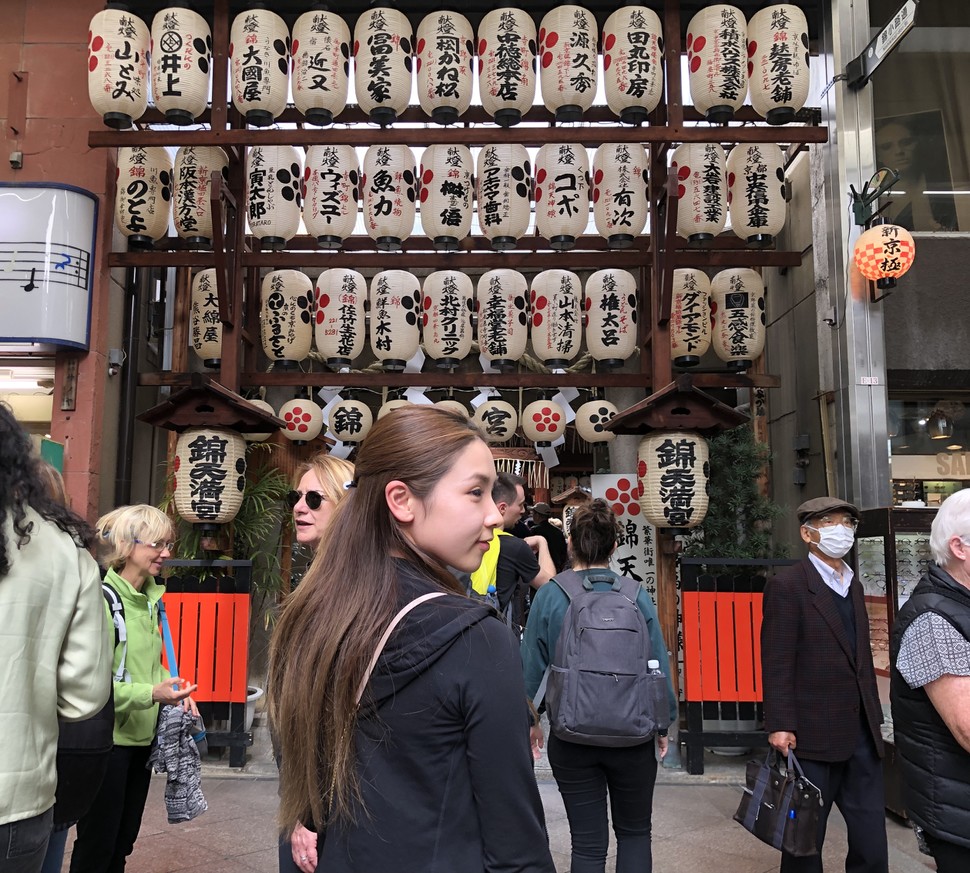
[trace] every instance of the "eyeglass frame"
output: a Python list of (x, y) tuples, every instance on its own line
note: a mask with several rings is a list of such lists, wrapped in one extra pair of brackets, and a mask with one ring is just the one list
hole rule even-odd
[(156, 542), (143, 541), (137, 538), (133, 538), (132, 543), (140, 545), (144, 545), (156, 550), (173, 552), (176, 546), (176, 541)]
[(326, 494), (322, 491), (312, 489), (305, 492), (296, 489), (292, 489), (285, 494), (284, 499), (290, 510), (294, 510), (301, 499), (305, 500), (307, 507), (312, 511), (318, 510), (327, 499)]
[(854, 532), (858, 530), (859, 525), (859, 521), (851, 516), (847, 516), (847, 520), (838, 521), (826, 515), (812, 517), (803, 522), (802, 526), (817, 530), (826, 527), (832, 527), (839, 525), (852, 529)]

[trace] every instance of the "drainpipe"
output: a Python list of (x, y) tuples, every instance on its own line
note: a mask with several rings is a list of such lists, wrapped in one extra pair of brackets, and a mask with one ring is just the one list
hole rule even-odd
[(128, 505), (131, 501), (131, 483), (135, 421), (134, 417), (138, 376), (138, 336), (139, 304), (150, 275), (150, 270), (130, 268), (127, 273), (125, 286), (123, 350), (124, 356), (121, 371), (121, 396), (118, 429), (118, 445), (114, 507)]

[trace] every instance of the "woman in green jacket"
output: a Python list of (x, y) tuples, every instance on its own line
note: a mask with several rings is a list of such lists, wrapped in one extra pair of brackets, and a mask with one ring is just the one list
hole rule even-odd
[(104, 581), (122, 606), (126, 640), (120, 641), (111, 606), (105, 604), (114, 641), (113, 669), (115, 718), (112, 750), (104, 780), (90, 811), (79, 821), (70, 866), (71, 873), (122, 873), (138, 834), (150, 784), (150, 771), (147, 764), (156, 729), (159, 705), (180, 703), (197, 715), (197, 709), (190, 695), (198, 687), (179, 677), (171, 677), (161, 662), (162, 640), (159, 628), (159, 604), (165, 588), (155, 578), (172, 551), (174, 531), (170, 519), (158, 509), (146, 504), (118, 508), (99, 519), (97, 529), (107, 571)]

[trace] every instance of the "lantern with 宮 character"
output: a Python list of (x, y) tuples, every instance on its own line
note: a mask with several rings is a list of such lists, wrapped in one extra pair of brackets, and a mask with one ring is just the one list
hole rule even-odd
[(131, 247), (150, 248), (154, 241), (166, 237), (170, 218), (170, 203), (172, 195), (172, 162), (166, 149), (162, 147), (122, 147), (118, 151), (115, 225), (126, 238)]
[(575, 5), (561, 5), (553, 8), (542, 18), (538, 36), (541, 92), (544, 104), (549, 111), (555, 113), (556, 122), (575, 122), (581, 120), (585, 111), (591, 107), (597, 90), (598, 60), (598, 27), (595, 17), (588, 9)]
[(455, 11), (439, 11), (425, 15), (417, 28), (417, 79), (419, 103), (424, 111), (435, 122), (444, 125), (456, 123), (470, 105), (472, 93), (472, 65), (474, 57), (474, 30), (467, 18)]
[(555, 250), (569, 250), (575, 243), (575, 238), (585, 231), (589, 220), (589, 165), (586, 150), (581, 144), (544, 144), (537, 152), (535, 163), (535, 193), (536, 227), (539, 234), (549, 240), (550, 247)]
[(281, 369), (295, 369), (309, 354), (312, 342), (313, 284), (305, 273), (295, 270), (277, 270), (269, 273), (262, 279), (260, 317), (262, 347), (265, 355)]
[(492, 443), (501, 443), (510, 440), (514, 435), (518, 425), (518, 417), (515, 407), (511, 404), (501, 399), (501, 395), (494, 395), (478, 406), (471, 420), (478, 426), (487, 442)]
[(581, 405), (576, 412), (575, 425), (577, 432), (582, 439), (589, 443), (602, 443), (611, 442), (616, 436), (610, 431), (606, 430), (604, 426), (617, 414), (618, 410), (614, 404), (605, 400), (592, 400)]
[(425, 233), (433, 242), (435, 249), (439, 251), (453, 251), (458, 249), (460, 241), (468, 236), (471, 226), (474, 189), (474, 162), (469, 149), (462, 145), (435, 144), (426, 148), (422, 155), (420, 173), (421, 224)]
[(637, 143), (606, 143), (599, 147), (594, 155), (592, 182), (592, 195), (595, 225), (598, 234), (606, 239), (611, 249), (627, 248), (633, 245), (635, 238), (643, 232), (648, 214), (647, 157), (644, 147)]
[(306, 191), (303, 203), (303, 218), (308, 232), (316, 237), (319, 247), (328, 250), (341, 249), (344, 240), (352, 235), (357, 219), (360, 196), (360, 168), (355, 149), (351, 145), (313, 145), (308, 149), (304, 173)]
[(505, 371), (514, 370), (516, 363), (523, 355), (526, 347), (529, 317), (528, 300), (528, 285), (524, 276), (519, 272), (504, 268), (485, 272), (479, 279), (477, 286), (477, 298), (479, 318), (478, 329), (478, 340), (481, 352), (493, 368)]
[(600, 368), (611, 369), (619, 367), (637, 351), (637, 290), (636, 279), (629, 271), (618, 269), (608, 269), (595, 272), (587, 279), (584, 304), (587, 321), (586, 338), (588, 351)]
[(393, 123), (408, 106), (411, 93), (413, 61), (413, 36), (409, 20), (404, 13), (389, 7), (369, 8), (358, 17), (354, 32), (355, 84), (356, 96), (360, 109), (369, 115), (371, 121), (383, 127)]
[(291, 238), (296, 235), (299, 226), (302, 203), (303, 151), (295, 147), (283, 145), (279, 146), (255, 146), (250, 149), (248, 157), (246, 194), (249, 226), (253, 235), (259, 239), (264, 249), (281, 250)]
[(217, 369), (221, 366), (222, 324), (220, 317), (216, 279), (216, 270), (211, 268), (198, 272), (192, 281), (190, 326), (193, 349), (206, 368)]
[(372, 352), (386, 371), (402, 371), (419, 349), (419, 319), (421, 303), (421, 292), (418, 279), (411, 273), (403, 270), (388, 270), (377, 273), (372, 280), (370, 302), (370, 341)]
[(497, 251), (514, 248), (518, 239), (527, 233), (530, 223), (532, 199), (532, 183), (531, 164), (526, 148), (519, 144), (495, 144), (484, 146), (478, 154), (476, 181), (476, 192), (479, 225), (484, 236), (491, 241), (492, 248)]
[(358, 443), (363, 441), (373, 424), (373, 414), (367, 405), (358, 399), (347, 398), (339, 401), (331, 407), (328, 419), (328, 434), (335, 439), (345, 443)]
[(491, 10), (483, 16), (478, 28), (479, 90), (483, 108), (500, 127), (509, 127), (519, 123), (523, 114), (533, 107), (536, 85), (537, 32), (532, 17), (522, 9), (505, 7)]
[(711, 5), (700, 10), (691, 20), (688, 26), (686, 44), (690, 94), (695, 107), (710, 122), (719, 124), (729, 122), (744, 102), (748, 89), (747, 66), (747, 28), (743, 12), (732, 5)]
[(671, 166), (677, 173), (678, 185), (677, 234), (695, 246), (709, 245), (725, 227), (727, 215), (727, 193), (724, 150), (720, 145), (713, 143), (686, 143), (677, 147), (672, 153)]
[(148, 100), (148, 63), (150, 32), (144, 21), (124, 10), (109, 8), (95, 14), (90, 23), (88, 38), (88, 94), (93, 107), (102, 117), (107, 126), (116, 129), (127, 129), (145, 113)]
[(678, 367), (695, 367), (710, 347), (711, 339), (710, 281), (704, 272), (694, 269), (676, 269), (673, 274), (670, 326), (671, 353), (673, 364)]
[(409, 147), (404, 145), (378, 145), (367, 148), (363, 163), (362, 185), (364, 226), (369, 236), (376, 241), (378, 249), (385, 251), (399, 251), (402, 243), (412, 234), (416, 212), (417, 190), (416, 166), (413, 153)]
[(533, 351), (538, 359), (551, 369), (565, 368), (578, 352), (582, 341), (582, 323), (580, 318), (582, 285), (578, 275), (570, 271), (554, 269), (540, 272), (533, 279), (531, 287), (531, 331)]
[(289, 87), (290, 52), (290, 35), (285, 21), (276, 13), (264, 8), (250, 8), (238, 14), (231, 25), (229, 54), (233, 104), (249, 124), (259, 127), (270, 126), (286, 107)]
[(772, 144), (739, 144), (732, 149), (726, 163), (732, 231), (751, 247), (763, 247), (771, 245), (784, 226), (787, 212), (785, 192), (784, 157), (780, 146)]
[(367, 297), (366, 279), (359, 272), (343, 268), (334, 268), (321, 272), (316, 283), (315, 294), (314, 335), (317, 350), (329, 367), (336, 370), (351, 367), (354, 360), (362, 354), (365, 337), (365, 305)]
[(212, 42), (210, 29), (205, 19), (182, 3), (161, 10), (154, 17), (151, 30), (151, 53), (152, 87), (156, 107), (165, 114), (167, 122), (178, 125), (192, 125), (207, 107), (210, 80)]
[[(247, 442), (263, 442), (269, 439), (273, 433), (272, 431), (255, 433), (244, 433), (243, 436)], [(271, 404), (263, 400), (257, 399), (251, 399), (247, 402), (275, 417), (276, 413)]]
[(561, 437), (565, 433), (566, 413), (557, 401), (541, 399), (528, 404), (522, 411), (521, 423), (524, 437), (540, 446), (547, 446)]
[(203, 530), (212, 530), (233, 520), (240, 508), (246, 483), (246, 442), (240, 433), (221, 427), (188, 428), (179, 435), (173, 462), (174, 504), (176, 511), (182, 519)]
[(766, 334), (765, 292), (761, 276), (752, 269), (736, 268), (722, 271), (715, 275), (711, 282), (711, 296), (713, 316), (712, 344), (718, 357), (727, 363), (730, 370), (741, 371), (748, 369), (764, 349)]
[(301, 445), (314, 439), (318, 436), (323, 428), (323, 417), (321, 407), (313, 401), (304, 397), (300, 397), (286, 402), (281, 406), (277, 416), (284, 421), (285, 425), (282, 431), (283, 435), (297, 445)]
[(327, 10), (325, 4), (316, 4), (314, 8), (300, 15), (293, 26), (291, 51), (292, 57), (292, 88), (295, 107), (312, 125), (329, 125), (346, 107), (349, 85), (350, 33), (346, 22), (338, 15)]
[(878, 288), (884, 290), (894, 287), (896, 278), (906, 273), (912, 265), (915, 257), (915, 241), (907, 230), (897, 225), (889, 224), (881, 224), (873, 227), (863, 233), (856, 242), (854, 249), (854, 261), (861, 274), (871, 281), (875, 281)]
[(454, 369), (470, 353), (472, 341), (471, 310), (474, 294), (471, 278), (465, 272), (454, 270), (443, 270), (431, 273), (424, 279), (422, 304), (423, 316), (423, 344), (425, 350), (439, 368)]
[(661, 100), (663, 90), (663, 39), (660, 19), (654, 11), (642, 5), (628, 4), (614, 11), (606, 21), (603, 31), (603, 55), (605, 92), (609, 108), (625, 123), (642, 125)]
[(654, 431), (640, 440), (638, 448), (638, 478), (639, 502), (646, 520), (656, 527), (683, 530), (695, 528), (702, 523), (707, 513), (710, 471), (708, 443), (700, 434), (687, 430)]
[(228, 182), (228, 159), (221, 147), (185, 146), (177, 150), (174, 166), (174, 180), (173, 217), (177, 233), (192, 247), (210, 248), (213, 231), (213, 214), (211, 202), (211, 172), (220, 172), (224, 182)]
[(808, 98), (810, 82), (808, 23), (804, 12), (793, 4), (785, 3), (765, 7), (753, 15), (747, 26), (748, 72), (752, 105), (755, 111), (771, 125), (791, 123)]

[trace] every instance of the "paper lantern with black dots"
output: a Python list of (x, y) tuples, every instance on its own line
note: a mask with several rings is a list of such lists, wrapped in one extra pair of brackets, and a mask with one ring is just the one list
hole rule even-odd
[(637, 323), (638, 319), (636, 279), (630, 271), (618, 269), (608, 269), (595, 272), (587, 279), (585, 291), (586, 337), (588, 351), (600, 368), (613, 369), (620, 367), (637, 352)]
[(260, 240), (263, 247), (272, 250), (281, 250), (298, 231), (301, 215), (303, 191), (303, 151), (293, 146), (283, 145), (279, 146), (252, 146), (248, 155), (246, 196), (248, 224), (252, 234)]
[(574, 246), (576, 238), (585, 232), (589, 221), (590, 194), (589, 187), (590, 172), (588, 158), (585, 147), (574, 143), (548, 143), (539, 148), (535, 161), (535, 193), (536, 227), (539, 235), (547, 239), (551, 248), (555, 250), (568, 250)]
[(239, 13), (233, 20), (230, 32), (229, 56), (233, 106), (245, 117), (247, 123), (259, 127), (271, 126), (286, 107), (289, 87), (290, 55), (290, 33), (284, 20), (274, 12), (260, 8), (252, 8)]
[(166, 236), (170, 222), (172, 191), (172, 162), (166, 149), (162, 147), (123, 147), (118, 149), (117, 181), (115, 199), (115, 226), (126, 237), (131, 248), (151, 248), (154, 242)]
[(455, 124), (470, 105), (473, 87), (472, 65), (474, 60), (474, 31), (468, 19), (453, 9), (431, 12), (421, 20), (417, 29), (416, 66), (417, 91), (421, 108), (434, 122), (444, 125)]
[(360, 198), (360, 167), (356, 152), (352, 145), (313, 145), (308, 149), (304, 171), (305, 193), (303, 204), (303, 218), (307, 231), (316, 238), (318, 245), (325, 250), (336, 250), (342, 247), (345, 240), (353, 234), (356, 223)]
[(605, 443), (610, 442), (615, 438), (615, 434), (605, 429), (605, 425), (618, 413), (617, 407), (611, 402), (604, 400), (593, 400), (581, 405), (576, 412), (575, 425), (577, 432), (582, 439), (589, 443)]
[(702, 523), (708, 510), (710, 469), (708, 444), (704, 438), (694, 431), (656, 431), (642, 438), (638, 447), (638, 477), (639, 502), (646, 520), (657, 528), (687, 530), (695, 528)]
[(246, 442), (238, 432), (223, 427), (189, 428), (179, 435), (173, 462), (174, 494), (173, 500), (176, 512), (184, 520), (203, 530), (212, 530), (233, 520), (240, 509), (246, 484)]
[(595, 152), (592, 171), (592, 196), (595, 226), (598, 234), (606, 239), (611, 250), (631, 247), (644, 229), (648, 214), (648, 161), (645, 149), (638, 143), (604, 143)]
[(499, 251), (514, 248), (519, 238), (526, 235), (530, 224), (532, 200), (532, 178), (531, 163), (526, 148), (519, 144), (491, 144), (482, 148), (478, 155), (476, 181), (476, 192), (478, 221), (482, 234), (489, 239), (494, 250)]
[(305, 273), (295, 270), (277, 270), (269, 273), (263, 279), (261, 289), (260, 320), (262, 347), (265, 355), (280, 369), (294, 370), (309, 355), (313, 333), (313, 283)]
[(744, 268), (734, 268), (718, 272), (711, 281), (711, 305), (713, 316), (712, 344), (715, 352), (720, 359), (728, 364), (728, 370), (745, 371), (764, 350), (766, 334), (765, 291), (761, 276), (755, 270)]
[(212, 41), (209, 25), (201, 15), (183, 6), (173, 5), (159, 11), (153, 19), (151, 31), (151, 54), (152, 88), (156, 107), (165, 114), (167, 122), (178, 125), (192, 125), (206, 109), (210, 84)]
[(731, 150), (726, 162), (729, 208), (733, 232), (751, 247), (761, 248), (771, 245), (784, 226), (787, 215), (785, 192), (784, 154), (777, 144), (738, 144)]
[(371, 282), (370, 309), (370, 343), (372, 352), (386, 371), (402, 371), (410, 359), (417, 353), (419, 346), (419, 326), (421, 303), (421, 291), (418, 279), (410, 272), (402, 270), (386, 270), (376, 274)]

